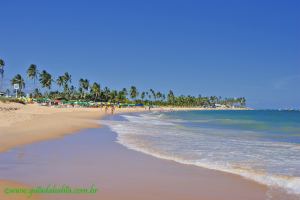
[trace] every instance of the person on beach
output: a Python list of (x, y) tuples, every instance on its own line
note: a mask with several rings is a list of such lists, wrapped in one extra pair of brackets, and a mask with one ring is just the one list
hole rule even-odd
[(108, 106), (106, 104), (105, 109), (105, 113), (109, 112), (108, 111)]
[(112, 116), (113, 115), (115, 110), (115, 106), (113, 105), (112, 104), (111, 111)]

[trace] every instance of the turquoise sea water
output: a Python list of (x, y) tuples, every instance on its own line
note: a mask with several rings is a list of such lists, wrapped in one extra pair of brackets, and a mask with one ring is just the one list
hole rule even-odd
[(288, 111), (254, 110), (252, 111), (193, 111), (171, 112), (155, 112), (132, 115), (123, 114), (117, 120), (106, 119), (101, 122), (110, 127), (114, 132), (118, 133), (118, 142), (126, 146), (131, 149), (137, 150), (160, 158), (172, 160), (186, 164), (190, 164), (240, 175), (266, 185), (275, 190), (282, 190), (289, 194), (300, 196), (300, 111)]

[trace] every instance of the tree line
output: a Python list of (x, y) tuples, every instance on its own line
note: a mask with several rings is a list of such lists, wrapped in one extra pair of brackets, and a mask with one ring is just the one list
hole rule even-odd
[[(111, 89), (107, 87), (101, 88), (100, 84), (96, 82), (91, 83), (88, 79), (80, 78), (78, 84), (78, 88), (72, 84), (72, 77), (70, 73), (66, 72), (56, 78), (45, 70), (39, 71), (35, 64), (31, 64), (26, 71), (27, 79), (33, 82), (34, 88), (30, 93), (30, 97), (35, 98), (42, 98), (46, 97), (52, 99), (63, 98), (69, 100), (78, 100), (120, 103), (136, 103), (166, 106), (170, 105), (173, 106), (182, 106), (195, 107), (193, 106), (210, 107), (215, 106), (219, 104), (227, 106), (237, 106), (246, 107), (246, 100), (244, 97), (234, 98), (225, 98), (214, 96), (204, 97), (200, 95), (196, 97), (189, 95), (185, 96), (185, 95), (176, 96), (172, 90), (165, 94), (159, 91), (155, 91), (153, 88), (146, 91), (139, 91), (136, 86), (132, 86), (128, 89), (124, 88), (120, 90)], [(25, 96), (24, 92), (25, 86), (25, 80), (21, 74), (16, 74), (10, 81), (11, 85), (18, 84), (19, 86), (18, 94), (21, 96)], [(1, 80), (3, 80), (5, 63), (1, 58), (0, 60), (0, 70)], [(50, 90), (55, 84), (58, 86), (59, 90)], [(5, 93), (9, 96), (11, 92), (8, 88)], [(2, 87), (0, 86), (0, 91)]]

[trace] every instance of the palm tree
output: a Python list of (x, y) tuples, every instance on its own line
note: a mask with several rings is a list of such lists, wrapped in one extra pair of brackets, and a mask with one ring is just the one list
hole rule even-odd
[(21, 92), (23, 88), (24, 90), (25, 86), (25, 82), (23, 78), (20, 74), (17, 74), (11, 81), (11, 83), (12, 85), (17, 84), (19, 85), (19, 91)]
[(159, 101), (162, 97), (162, 93), (161, 92), (157, 92), (156, 95), (156, 96)]
[(52, 84), (52, 75), (47, 72), (48, 71), (43, 70), (39, 75), (39, 79), (40, 83), (43, 88), (47, 88), (50, 89)]
[(0, 59), (0, 74), (1, 78), (0, 87), (0, 92), (2, 88), (2, 82), (4, 74), (4, 69), (5, 63), (3, 59)]
[(33, 92), (32, 94), (34, 98), (38, 98), (42, 97), (42, 95), (37, 87)]
[(17, 84), (19, 85), (20, 90), (24, 89), (25, 87), (25, 82), (23, 78), (20, 74), (17, 74), (11, 81), (11, 83), (12, 85)]
[(216, 96), (211, 96), (210, 99), (211, 104), (214, 105), (218, 102), (218, 97)]
[(108, 87), (104, 87), (102, 94), (102, 95), (104, 99), (104, 101), (107, 101), (108, 102), (110, 98), (110, 89)]
[(89, 80), (85, 79), (82, 79), (82, 77), (79, 81), (79, 86), (82, 90), (84, 97), (85, 99), (86, 97), (86, 92), (88, 91), (89, 87)]
[(59, 87), (63, 87), (64, 89), (63, 93), (65, 94), (63, 95), (69, 95), (70, 91), (69, 87), (69, 83), (71, 83), (71, 75), (67, 72), (66, 71), (64, 75), (58, 77), (56, 81), (56, 82)]
[(143, 102), (146, 94), (146, 93), (143, 91), (141, 94), (141, 98)]
[(125, 102), (126, 98), (125, 92), (122, 90), (118, 92), (117, 99), (119, 102)]
[(71, 79), (71, 75), (67, 72), (65, 72), (64, 77), (64, 88), (65, 92), (69, 90), (69, 84), (71, 84), (72, 80)]
[(240, 97), (239, 99), (238, 97), (236, 101), (241, 104), (239, 105), (243, 107), (246, 105), (246, 101), (245, 97)]
[(162, 101), (165, 101), (166, 97), (166, 95), (164, 94), (162, 94)]
[(65, 83), (68, 84), (72, 82), (72, 80), (71, 75), (67, 72), (66, 71), (64, 75), (65, 81)]
[(78, 89), (79, 97), (80, 99), (84, 98), (85, 94), (84, 93), (83, 88), (79, 87)]
[(149, 98), (150, 100), (149, 96), (149, 92), (147, 90), (145, 93), (146, 99)]
[(38, 73), (37, 66), (35, 64), (31, 64), (28, 69), (27, 72), (27, 74), (28, 78), (33, 80), (34, 82), (34, 84), (37, 78)]
[(71, 85), (70, 88), (70, 98), (73, 99), (76, 94), (76, 90), (75, 86)]
[(132, 99), (136, 99), (137, 95), (138, 97), (138, 92), (136, 87), (135, 86), (131, 86), (130, 91), (130, 96)]
[(156, 94), (154, 90), (152, 89), (150, 89), (150, 93), (151, 93), (154, 99), (155, 102), (156, 100)]
[(122, 89), (123, 95), (125, 95), (126, 98), (128, 94), (128, 92), (126, 88), (125, 88)]
[(94, 101), (96, 101), (96, 99), (100, 96), (101, 92), (100, 84), (99, 84), (95, 82), (94, 82), (91, 88), (91, 93), (92, 93), (94, 97)]
[(27, 77), (32, 80), (33, 80), (34, 88), (35, 86), (35, 85), (38, 73), (37, 66), (35, 64), (31, 64), (28, 69), (27, 72)]
[(146, 95), (149, 100), (150, 102), (152, 97), (151, 95), (147, 90)]
[(4, 69), (3, 69), (5, 65), (5, 63), (3, 59), (0, 59), (0, 73), (2, 78), (4, 74)]
[(80, 84), (80, 88), (81, 87), (85, 90), (87, 91), (89, 88), (89, 80), (85, 79), (81, 79), (79, 80)]
[(168, 102), (169, 104), (174, 105), (175, 101), (175, 96), (172, 90), (170, 90), (167, 96)]
[(64, 76), (59, 76), (56, 81), (57, 85), (60, 87), (62, 87), (64, 85), (65, 81), (65, 80)]
[(115, 102), (118, 95), (118, 92), (116, 90), (112, 90), (110, 94), (111, 101), (114, 102)]

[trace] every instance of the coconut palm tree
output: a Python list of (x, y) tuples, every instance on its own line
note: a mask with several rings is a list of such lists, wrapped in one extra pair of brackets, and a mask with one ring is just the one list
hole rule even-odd
[(102, 93), (103, 97), (104, 97), (104, 101), (109, 101), (110, 99), (110, 89), (107, 87), (105, 87)]
[(89, 88), (89, 80), (85, 79), (81, 79), (79, 80), (80, 84), (80, 87), (87, 91)]
[(47, 72), (48, 71), (43, 70), (39, 75), (39, 79), (40, 83), (43, 88), (47, 88), (50, 89), (52, 85), (52, 75)]
[(65, 72), (64, 77), (64, 88), (65, 92), (69, 90), (69, 84), (71, 84), (72, 80), (71, 75), (67, 72)]
[(0, 85), (0, 92), (2, 88), (2, 84), (4, 73), (4, 69), (5, 63), (3, 59), (0, 59), (0, 74), (1, 78)]
[(36, 87), (36, 81), (38, 74), (37, 66), (35, 64), (31, 64), (28, 69), (27, 72), (27, 77), (32, 80), (33, 80), (34, 87)]
[(0, 59), (0, 73), (2, 78), (4, 74), (4, 69), (5, 63), (3, 59)]
[(95, 82), (94, 82), (92, 86), (91, 87), (91, 92), (94, 97), (94, 101), (96, 101), (96, 99), (100, 96), (101, 92), (100, 84), (99, 84)]
[(76, 90), (75, 86), (71, 85), (70, 88), (69, 92), (70, 90), (70, 98), (73, 99), (76, 95)]
[(145, 93), (146, 99), (149, 98), (149, 92), (147, 90)]
[(154, 99), (155, 102), (156, 100), (156, 94), (154, 90), (152, 89), (150, 89), (150, 93), (151, 93)]
[(236, 99), (237, 103), (241, 104), (239, 105), (243, 107), (246, 105), (246, 101), (245, 97), (241, 97)]
[(144, 91), (141, 93), (141, 97), (142, 101), (144, 101), (146, 93)]
[(33, 92), (32, 94), (34, 98), (38, 98), (42, 97), (42, 95), (38, 88), (36, 88)]
[(25, 82), (23, 78), (20, 74), (17, 74), (11, 81), (11, 83), (12, 85), (17, 84), (19, 85), (20, 90), (24, 89), (25, 87)]
[(35, 64), (31, 64), (28, 69), (27, 71), (27, 75), (29, 79), (33, 80), (34, 82), (34, 84), (37, 78), (38, 73), (37, 66)]
[(130, 91), (130, 96), (132, 99), (136, 99), (138, 95), (138, 92), (136, 87), (135, 86), (131, 86)]
[(69, 85), (71, 82), (71, 75), (67, 72), (65, 72), (64, 75), (58, 77), (56, 81), (56, 82), (59, 87), (63, 87), (64, 89), (63, 93), (65, 94), (63, 95), (68, 95), (70, 94), (70, 90)]
[(159, 100), (161, 100), (162, 97), (162, 93), (161, 92), (157, 92), (156, 94), (156, 98)]
[(118, 92), (117, 99), (119, 102), (125, 102), (126, 98), (125, 92), (122, 90)]
[(22, 91), (25, 87), (25, 82), (23, 78), (20, 74), (17, 74), (11, 81), (11, 83), (12, 85), (17, 84), (19, 85), (19, 91), (22, 92)]
[(167, 96), (167, 100), (169, 104), (174, 105), (175, 101), (175, 96), (172, 90), (170, 90)]
[(111, 101), (114, 102), (115, 102), (118, 95), (118, 92), (116, 90), (112, 90), (110, 94)]
[(83, 88), (79, 87), (78, 90), (79, 95), (79, 99), (81, 99), (85, 97), (85, 92), (84, 94)]
[(86, 94), (90, 86), (89, 85), (89, 80), (87, 79), (82, 79), (82, 77), (79, 81), (79, 88), (81, 88), (84, 96), (84, 98), (86, 98)]
[(57, 85), (60, 87), (62, 87), (64, 85), (65, 81), (65, 80), (64, 76), (59, 76), (56, 81)]
[(68, 84), (72, 82), (72, 77), (71, 79), (72, 76), (67, 72), (66, 71), (64, 75), (65, 81), (65, 83)]
[(162, 101), (165, 102), (166, 96), (165, 94), (162, 94)]
[(123, 95), (125, 95), (126, 98), (128, 94), (128, 92), (126, 88), (125, 88), (122, 89)]

